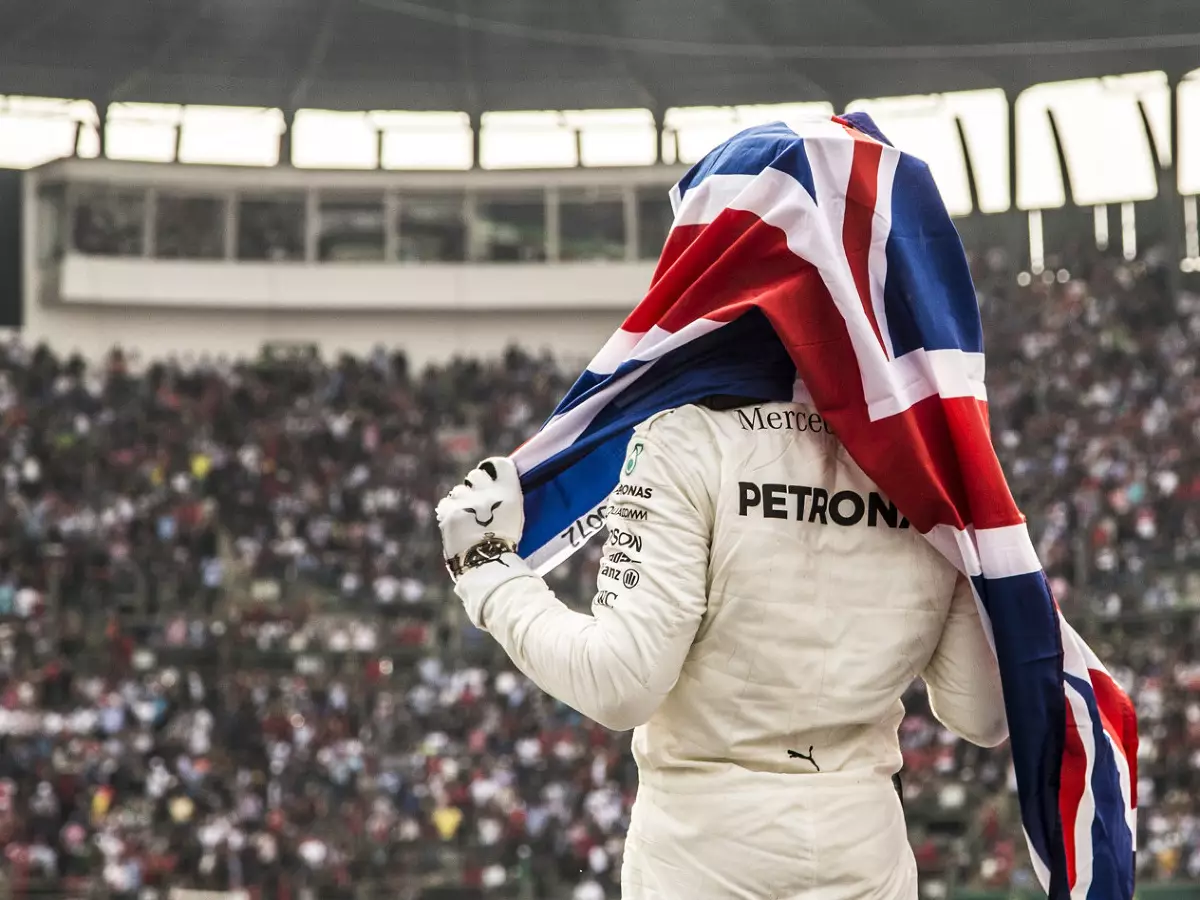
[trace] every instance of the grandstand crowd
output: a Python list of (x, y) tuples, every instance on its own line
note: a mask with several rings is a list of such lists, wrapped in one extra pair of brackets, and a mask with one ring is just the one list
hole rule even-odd
[[(413, 372), (396, 352), (326, 362), (301, 354), (242, 361), (213, 358), (144, 360), (118, 349), (99, 367), (14, 341), (0, 349), (0, 882), (20, 897), (44, 890), (133, 898), (164, 895), (166, 886), (248, 891), (260, 897), (353, 897), (490, 896), (552, 900), (617, 898), (622, 839), (637, 781), (627, 735), (611, 733), (547, 698), (516, 672), (461, 615), (441, 563), (432, 506), (476, 458), (515, 447), (541, 422), (575, 376), (548, 357), (518, 352)], [(986, 326), (993, 438), (1063, 610), (1133, 696), (1141, 719), (1138, 869), (1143, 880), (1200, 880), (1200, 374), (1200, 296), (1168, 290), (1165, 264), (1149, 254), (1137, 263), (1079, 250), (1022, 279), (1002, 251), (972, 259)], [(905, 700), (903, 789), (925, 897), (944, 898), (955, 888), (1033, 887), (1006, 751), (971, 748), (935, 723), (918, 684)], [(584, 610), (594, 590), (598, 542), (549, 577), (562, 596)]]

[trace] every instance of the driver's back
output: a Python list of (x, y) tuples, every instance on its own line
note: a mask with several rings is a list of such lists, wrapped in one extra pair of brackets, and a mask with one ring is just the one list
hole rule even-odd
[(641, 782), (628, 844), (623, 890), (632, 897), (915, 898), (915, 869), (892, 776), (902, 766), (897, 731), (903, 712), (900, 696), (916, 677), (926, 676), (934, 709), (950, 728), (976, 743), (992, 745), (1006, 736), (998, 674), (967, 583), (858, 468), (821, 416), (803, 406), (781, 403), (714, 409), (690, 405), (673, 411), (655, 429), (660, 453), (675, 454), (690, 474), (700, 512), (711, 524), (706, 610), (677, 682), (633, 740)]

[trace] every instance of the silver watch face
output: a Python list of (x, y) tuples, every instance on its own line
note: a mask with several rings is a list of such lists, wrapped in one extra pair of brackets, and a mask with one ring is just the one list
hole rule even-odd
[(499, 560), (508, 549), (505, 542), (495, 539), (489, 539), (469, 549), (464, 555), (464, 568), (474, 567), (482, 564)]
[(485, 561), (493, 561), (499, 559), (505, 550), (499, 543), (489, 543), (475, 548), (475, 552), (479, 558)]
[(491, 562), (503, 562), (502, 557), (505, 553), (517, 551), (515, 545), (505, 540), (493, 537), (489, 537), (460, 554), (457, 558), (447, 561), (447, 567), (455, 581), (466, 571)]

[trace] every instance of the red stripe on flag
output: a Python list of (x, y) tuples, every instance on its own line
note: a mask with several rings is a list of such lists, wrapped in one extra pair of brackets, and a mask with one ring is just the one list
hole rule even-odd
[(947, 434), (954, 446), (954, 454), (958, 461), (958, 471), (970, 474), (966, 489), (970, 496), (972, 523), (976, 529), (1004, 527), (1026, 522), (1007, 487), (1007, 482), (991, 441), (987, 402), (974, 397), (958, 397), (946, 399), (931, 398), (918, 404), (934, 404), (940, 408), (946, 419)]
[(870, 276), (870, 256), (876, 212), (879, 167), (883, 146), (875, 142), (855, 141), (853, 159), (847, 188), (843, 225), (843, 244), (857, 291), (865, 313), (875, 335), (886, 355), (891, 356), (885, 343), (871, 299)]
[(1061, 785), (1059, 793), (1059, 809), (1063, 843), (1066, 859), (1068, 886), (1073, 888), (1077, 878), (1076, 860), (1075, 831), (1079, 806), (1086, 787), (1087, 758), (1082, 738), (1076, 723), (1072, 707), (1069, 701), (1065, 704), (1066, 720), (1063, 760), (1061, 770)]
[(697, 267), (703, 268), (703, 260), (697, 254), (689, 252), (690, 247), (703, 233), (706, 226), (702, 225), (677, 226), (669, 233), (652, 278), (650, 288), (646, 296), (632, 311), (623, 324), (622, 329), (642, 334), (660, 322), (661, 317), (674, 305), (678, 293), (686, 283), (686, 277), (695, 275)]
[(1099, 669), (1088, 669), (1104, 729), (1123, 753), (1128, 765), (1130, 779), (1131, 805), (1137, 808), (1137, 760), (1138, 746), (1137, 715), (1131, 700), (1108, 674)]
[(700, 318), (729, 322), (796, 278), (798, 270), (815, 273), (813, 267), (793, 253), (788, 247), (782, 232), (747, 211), (725, 209), (709, 224), (676, 227), (668, 241), (668, 249), (673, 255), (672, 262), (661, 266), (645, 299), (627, 318), (623, 328), (640, 334), (655, 326), (671, 333)]

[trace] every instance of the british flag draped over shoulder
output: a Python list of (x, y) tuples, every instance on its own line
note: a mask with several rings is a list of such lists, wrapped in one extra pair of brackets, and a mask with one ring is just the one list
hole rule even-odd
[(1037, 875), (1052, 900), (1129, 900), (1133, 896), (1136, 819), (1136, 717), (1130, 700), (1059, 611), (990, 441), (980, 315), (963, 248), (925, 163), (892, 147), (866, 115), (853, 114), (838, 118), (749, 128), (715, 149), (689, 171), (671, 193), (675, 219), (647, 295), (597, 355), (540, 431), (514, 454), (525, 494), (526, 532), (519, 552), (542, 572), (562, 561), (602, 527), (601, 506), (616, 483), (633, 427), (653, 413), (722, 393), (766, 400), (811, 401), (862, 468), (930, 542), (972, 580), (999, 661), (1024, 829)]

